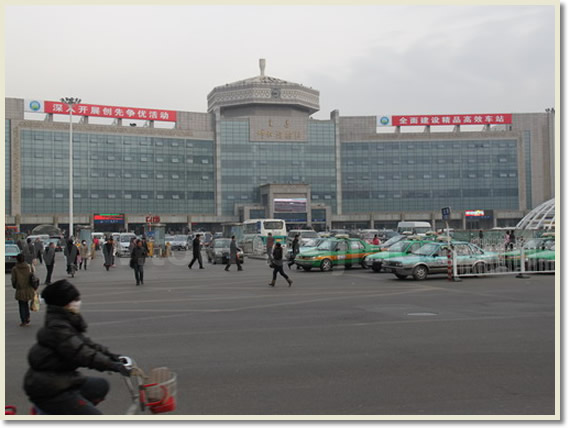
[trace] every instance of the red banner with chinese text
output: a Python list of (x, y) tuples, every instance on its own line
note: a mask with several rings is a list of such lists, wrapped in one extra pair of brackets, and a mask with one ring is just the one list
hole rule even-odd
[[(176, 122), (176, 111), (152, 109), (127, 107), (123, 107), (83, 104), (78, 104), (73, 106), (73, 114), (79, 116), (90, 116), (114, 118), (138, 120), (148, 120)], [(44, 101), (44, 112), (55, 114), (69, 114), (68, 106), (62, 102)]]
[(509, 124), (512, 124), (512, 114), (461, 114), (457, 115), (416, 115), (392, 116), (392, 126), (414, 126), (467, 125)]

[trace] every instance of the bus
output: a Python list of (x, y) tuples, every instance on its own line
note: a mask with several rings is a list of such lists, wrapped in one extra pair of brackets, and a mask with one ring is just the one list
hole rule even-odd
[(283, 247), (286, 248), (286, 241), (287, 233), (285, 220), (277, 219), (254, 219), (254, 220), (245, 220), (242, 225), (243, 236), (241, 241), (241, 245), (244, 253), (258, 256), (262, 256), (266, 254), (266, 240), (270, 232), (274, 238), (274, 242), (280, 242)]
[(407, 233), (413, 235), (424, 235), (428, 232), (433, 230), (431, 225), (429, 222), (419, 221), (403, 221), (398, 223), (397, 227), (397, 231), (399, 234), (403, 234)]

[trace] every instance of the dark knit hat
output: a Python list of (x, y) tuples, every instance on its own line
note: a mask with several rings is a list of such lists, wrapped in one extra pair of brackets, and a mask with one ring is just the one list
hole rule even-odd
[(79, 300), (80, 294), (77, 288), (67, 280), (63, 279), (52, 283), (45, 287), (41, 295), (47, 305), (61, 306), (62, 307), (75, 300)]

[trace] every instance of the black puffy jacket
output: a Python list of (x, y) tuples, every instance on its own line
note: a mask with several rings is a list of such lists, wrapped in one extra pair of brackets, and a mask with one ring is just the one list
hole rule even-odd
[(82, 316), (71, 312), (59, 306), (47, 305), (45, 324), (37, 333), (37, 343), (33, 345), (28, 354), (29, 367), (24, 380), (24, 390), (31, 401), (48, 398), (70, 389), (78, 388), (84, 383), (85, 377), (77, 370), (80, 366), (103, 371), (120, 371), (121, 364), (112, 359), (117, 357), (110, 353), (107, 348), (95, 343), (82, 333), (86, 332), (87, 326)]

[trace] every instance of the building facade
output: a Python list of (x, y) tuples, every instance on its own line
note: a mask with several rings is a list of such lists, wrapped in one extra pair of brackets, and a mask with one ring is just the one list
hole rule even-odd
[[(161, 221), (178, 230), (197, 228), (218, 229), (222, 223), (265, 217), (283, 218), (296, 225), (310, 225), (320, 229), (335, 227), (393, 227), (400, 219), (441, 221), (441, 207), (452, 207), (452, 228), (512, 226), (534, 207), (554, 196), (554, 112), (510, 114), (503, 125), (488, 125), (470, 132), (466, 126), (456, 124), (449, 132), (433, 132), (430, 124), (414, 128), (419, 132), (401, 132), (402, 126), (394, 126), (391, 133), (376, 132), (381, 120), (378, 116), (342, 117), (336, 109), (326, 121), (310, 117), (319, 110), (319, 91), (265, 75), (263, 62), (259, 76), (214, 88), (208, 96), (208, 113), (176, 111), (172, 129), (154, 127), (158, 114), (141, 126), (128, 126), (128, 116), (113, 115), (113, 124), (93, 124), (87, 105), (73, 114), (82, 118), (73, 125), (73, 186), (74, 224), (93, 225), (94, 213), (125, 213), (125, 230), (141, 225), (149, 214), (160, 216)], [(28, 115), (29, 100), (6, 97), (5, 140), (6, 225), (19, 225), (24, 231), (44, 222), (65, 228), (69, 219), (69, 122), (52, 120), (62, 109), (46, 111), (40, 121)], [(484, 211), (483, 221), (471, 222), (466, 213), (471, 210)], [(147, 116), (145, 112), (130, 110), (132, 115)]]

